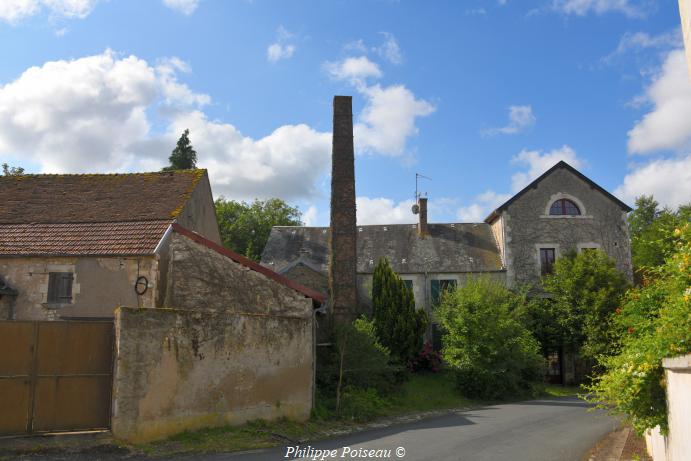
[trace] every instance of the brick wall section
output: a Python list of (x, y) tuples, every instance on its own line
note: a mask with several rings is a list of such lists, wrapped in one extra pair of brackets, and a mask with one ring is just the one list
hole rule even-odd
[(112, 432), (116, 438), (132, 442), (144, 442), (163, 438), (182, 431), (231, 424), (240, 424), (249, 420), (285, 417), (302, 421), (309, 417), (312, 405), (313, 385), (313, 332), (312, 317), (301, 317), (243, 314), (204, 310), (142, 309), (119, 308), (116, 312), (116, 360), (114, 374)]
[(212, 249), (194, 241), (173, 231), (169, 245), (166, 291), (163, 306), (179, 309), (211, 309), (234, 312), (312, 317), (312, 300), (300, 293), (238, 263)]
[(331, 231), (329, 245), (331, 259), (329, 267), (329, 289), (334, 321), (338, 322), (351, 320), (357, 316), (356, 249), (356, 214), (353, 130), (352, 119), (352, 98), (348, 96), (335, 96), (333, 105), (332, 185), (331, 190)]

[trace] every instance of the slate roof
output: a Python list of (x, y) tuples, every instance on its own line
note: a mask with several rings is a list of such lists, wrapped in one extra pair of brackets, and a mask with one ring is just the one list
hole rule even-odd
[[(499, 250), (488, 224), (482, 223), (457, 223), (453, 224), (429, 224), (429, 235), (424, 238), (418, 236), (417, 225), (411, 224), (357, 226), (357, 273), (372, 273), (377, 260), (386, 255), (397, 273), (439, 273), (486, 272), (503, 270)], [(299, 259), (325, 275), (328, 271), (328, 241), (330, 230), (325, 227), (286, 227), (273, 227), (262, 256), (261, 264), (279, 273)]]
[(0, 176), (0, 256), (134, 255), (152, 254), (169, 226), (175, 221), (199, 181), (206, 174), (206, 170), (183, 170), (171, 172), (121, 174), (46, 175)]

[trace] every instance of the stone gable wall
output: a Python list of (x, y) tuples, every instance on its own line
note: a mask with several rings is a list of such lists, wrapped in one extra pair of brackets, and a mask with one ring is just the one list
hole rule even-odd
[[(632, 274), (629, 233), (627, 222), (627, 213), (608, 197), (566, 169), (556, 169), (552, 174), (542, 180), (535, 188), (528, 191), (509, 206), (503, 213), (505, 244), (505, 256), (508, 283), (513, 286), (528, 283), (534, 283), (539, 280), (540, 272), (538, 247), (557, 247), (557, 256), (571, 249), (577, 249), (581, 245), (598, 247), (615, 260), (618, 269), (631, 280)], [(548, 217), (548, 206), (557, 198), (573, 198), (582, 205), (581, 216), (571, 217)]]

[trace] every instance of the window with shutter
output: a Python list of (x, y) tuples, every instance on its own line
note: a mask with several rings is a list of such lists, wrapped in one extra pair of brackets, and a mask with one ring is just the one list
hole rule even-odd
[(439, 280), (431, 280), (431, 291), (432, 305), (436, 306), (440, 303), (442, 295), (445, 291), (449, 291), (455, 289), (457, 281), (453, 279), (443, 279)]
[(72, 293), (73, 273), (69, 272), (49, 272), (48, 295), (47, 302), (53, 304), (68, 304), (72, 303)]

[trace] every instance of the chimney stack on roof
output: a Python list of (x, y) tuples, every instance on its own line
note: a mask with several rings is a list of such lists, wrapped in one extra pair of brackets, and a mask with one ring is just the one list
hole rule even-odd
[(422, 238), (428, 234), (427, 207), (427, 201), (428, 201), (427, 197), (419, 197), (418, 200), (419, 212), (418, 233)]
[(333, 128), (331, 194), (331, 229), (329, 248), (331, 257), (329, 265), (329, 291), (334, 323), (343, 323), (353, 321), (358, 316), (356, 273), (356, 216), (353, 130), (352, 115), (352, 96), (335, 96), (333, 103)]

